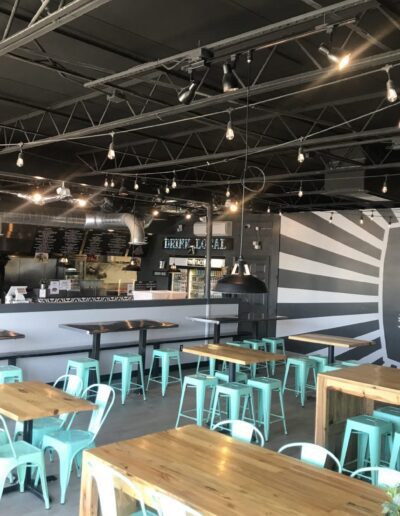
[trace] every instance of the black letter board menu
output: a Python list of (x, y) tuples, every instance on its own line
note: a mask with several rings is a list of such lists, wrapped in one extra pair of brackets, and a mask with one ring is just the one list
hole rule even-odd
[(101, 255), (124, 256), (129, 246), (129, 234), (127, 231), (119, 230), (114, 230), (113, 232), (97, 230), (89, 230), (86, 239), (83, 251), (83, 254), (90, 255)]

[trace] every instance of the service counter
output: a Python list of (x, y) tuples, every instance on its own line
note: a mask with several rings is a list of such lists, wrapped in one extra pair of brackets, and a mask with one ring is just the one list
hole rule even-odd
[[(147, 361), (153, 350), (152, 341), (159, 343), (165, 340), (169, 347), (176, 347), (201, 344), (200, 338), (212, 337), (213, 327), (200, 326), (186, 318), (190, 316), (223, 315), (238, 315), (238, 302), (231, 299), (213, 299), (209, 303), (204, 299), (162, 300), (152, 300), (148, 301), (92, 299), (86, 301), (82, 298), (70, 302), (35, 303), (0, 305), (0, 329), (12, 330), (24, 334), (25, 339), (0, 341), (0, 356), (6, 353), (49, 353), (47, 356), (25, 357), (17, 357), (17, 365), (23, 368), (25, 380), (38, 379), (49, 383), (65, 372), (67, 360), (75, 356), (88, 356), (92, 336), (73, 332), (59, 327), (63, 324), (74, 323), (115, 321), (129, 319), (147, 319), (177, 323), (178, 327), (165, 330), (148, 330)], [(125, 332), (102, 335), (101, 345), (114, 348), (101, 351), (101, 374), (107, 374), (110, 370), (112, 354), (122, 346), (132, 343), (134, 347), (138, 342), (138, 332)], [(237, 331), (237, 323), (225, 325), (223, 335), (234, 335)], [(182, 353), (181, 362), (193, 362), (193, 357)], [(66, 349), (66, 353), (51, 357), (50, 353)], [(74, 348), (87, 347), (87, 350), (72, 354)]]

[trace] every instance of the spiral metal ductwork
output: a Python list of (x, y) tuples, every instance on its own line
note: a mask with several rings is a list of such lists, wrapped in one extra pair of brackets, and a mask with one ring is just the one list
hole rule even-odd
[(146, 244), (145, 237), (145, 226), (144, 221), (132, 214), (122, 213), (124, 214), (87, 214), (83, 216), (54, 216), (13, 212), (0, 212), (0, 221), (6, 223), (23, 224), (39, 226), (64, 227), (71, 227), (87, 229), (102, 229), (126, 227), (130, 233), (130, 239), (129, 243), (133, 245), (142, 245)]

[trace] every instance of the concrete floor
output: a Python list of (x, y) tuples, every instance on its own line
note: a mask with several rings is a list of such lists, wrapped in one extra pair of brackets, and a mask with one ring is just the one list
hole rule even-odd
[[(116, 402), (97, 439), (97, 446), (175, 427), (175, 424), (180, 394), (179, 384), (169, 386), (165, 399), (161, 397), (159, 386), (153, 383), (145, 403), (135, 395), (130, 395), (125, 406), (121, 405), (118, 393)], [(4, 495), (0, 503), (0, 514), (11, 516), (40, 516), (48, 514), (54, 516), (74, 516), (79, 514), (80, 481), (73, 470), (70, 482), (65, 505), (59, 504), (59, 488), (58, 481), (49, 482), (48, 486), (52, 502), (50, 510), (45, 510), (43, 502), (30, 493), (11, 493)], [(281, 423), (271, 424), (270, 439), (266, 447), (275, 450), (284, 444), (297, 441), (304, 441), (313, 442), (315, 405), (315, 399), (312, 393), (303, 409), (299, 401), (292, 392), (287, 392), (285, 396), (286, 414), (288, 433), (286, 437), (283, 432)], [(47, 474), (57, 474), (58, 463), (47, 463)], [(76, 423), (84, 429), (87, 422), (87, 415), (78, 418)], [(277, 367), (277, 377), (282, 377), (283, 367)], [(194, 406), (194, 400), (188, 399), (188, 406)], [(278, 413), (276, 401), (272, 410)], [(186, 369), (185, 374), (193, 372)]]

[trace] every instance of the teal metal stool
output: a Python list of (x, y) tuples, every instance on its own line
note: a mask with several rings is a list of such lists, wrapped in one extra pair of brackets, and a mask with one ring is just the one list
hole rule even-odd
[[(235, 378), (236, 376), (235, 382), (237, 383), (241, 383), (246, 384), (248, 380), (248, 377), (246, 373), (240, 371), (236, 371)], [(217, 371), (214, 376), (220, 381), (225, 383), (229, 382), (229, 374), (221, 371)]]
[[(316, 378), (316, 369), (317, 367), (315, 362), (305, 357), (289, 357), (286, 362), (286, 366), (283, 385), (283, 393), (287, 390), (295, 392), (296, 394), (300, 396), (301, 405), (304, 407), (307, 389), (311, 389), (315, 390)], [(295, 388), (287, 388), (287, 381), (290, 367), (294, 367), (295, 371)], [(307, 383), (310, 371), (313, 372), (314, 385), (308, 384)]]
[(380, 465), (381, 457), (381, 450), (385, 440), (390, 443), (392, 432), (392, 423), (388, 421), (384, 421), (368, 415), (361, 415), (353, 417), (347, 419), (343, 441), (340, 461), (343, 471), (351, 472), (351, 470), (344, 467), (346, 463), (346, 457), (352, 433), (354, 432), (357, 437), (357, 459), (346, 464), (357, 462), (357, 469), (364, 467), (367, 460), (367, 448), (369, 452), (369, 466), (376, 467)]
[(24, 381), (23, 380), (23, 374), (22, 369), (16, 366), (8, 365), (4, 365), (6, 366), (0, 366), (0, 384), (20, 382)]
[(392, 445), (391, 455), (390, 459), (389, 468), (398, 470), (399, 463), (400, 447), (400, 433), (396, 431), (393, 438)]
[[(212, 358), (207, 358), (206, 356), (206, 360), (208, 360), (209, 368), (209, 375), (214, 376), (216, 367), (216, 359)], [(197, 361), (196, 372), (196, 373), (200, 373), (200, 369), (202, 360), (204, 357), (199, 356)]]
[(316, 372), (317, 374), (323, 372), (324, 368), (328, 365), (328, 357), (322, 355), (316, 354), (312, 354), (314, 355), (308, 355), (307, 358), (315, 362), (316, 366)]
[(235, 382), (229, 382), (227, 383), (217, 385), (212, 406), (211, 421), (210, 425), (212, 429), (215, 423), (215, 419), (217, 412), (221, 420), (221, 414), (227, 415), (227, 412), (222, 412), (220, 405), (220, 398), (226, 400), (228, 405), (229, 420), (245, 419), (247, 408), (250, 412), (250, 418), (255, 425), (253, 394), (252, 387), (247, 385)]
[[(182, 377), (180, 359), (180, 352), (177, 350), (168, 348), (162, 349), (154, 349), (152, 356), (147, 385), (147, 389), (148, 391), (150, 382), (161, 383), (162, 389), (162, 396), (165, 396), (165, 394), (168, 384), (173, 383), (180, 383), (182, 387)], [(161, 376), (152, 377), (152, 372), (154, 363), (157, 358), (161, 363)], [(177, 363), (179, 373), (179, 377), (170, 376), (169, 373), (170, 365), (171, 361), (176, 361)]]
[[(211, 389), (211, 397), (210, 406), (212, 405), (215, 389), (218, 384), (218, 380), (216, 377), (200, 373), (197, 373), (193, 375), (189, 375), (184, 377), (183, 387), (179, 406), (177, 419), (175, 427), (178, 427), (181, 417), (196, 421), (197, 426), (202, 426), (204, 417), (206, 393), (207, 389)], [(196, 408), (183, 411), (182, 409), (187, 388), (194, 388), (196, 392)], [(196, 418), (188, 414), (196, 412)], [(211, 410), (207, 410), (208, 414)]]
[[(268, 347), (266, 342), (262, 342), (264, 341), (257, 339), (246, 340), (242, 341), (244, 342), (250, 344), (250, 349), (267, 352), (267, 347)], [(250, 366), (252, 371), (252, 377), (255, 377), (257, 373), (260, 369), (265, 369), (266, 374), (268, 377), (270, 376), (269, 371), (269, 367), (268, 362), (264, 362), (264, 363), (253, 364)]]
[[(282, 353), (282, 354), (286, 354), (285, 347), (285, 340), (282, 338), (262, 338), (262, 341), (267, 345), (268, 349), (269, 352), (273, 353), (277, 353), (279, 349)], [(275, 373), (276, 361), (271, 361), (271, 373), (274, 377)]]
[(90, 373), (93, 372), (95, 373), (97, 383), (100, 383), (100, 374), (99, 361), (95, 359), (89, 358), (77, 358), (75, 359), (68, 359), (67, 365), (66, 374), (75, 374), (82, 380), (83, 386), (83, 390), (86, 390), (89, 384)]
[[(141, 355), (134, 353), (129, 352), (125, 353), (119, 353), (113, 355), (112, 365), (108, 384), (121, 391), (121, 401), (124, 406), (126, 399), (132, 387), (141, 389), (143, 396), (143, 400), (146, 400), (144, 379), (143, 364)], [(117, 385), (120, 383), (120, 387), (116, 387), (112, 382), (115, 367), (121, 365), (121, 382), (118, 382)], [(141, 383), (132, 382), (133, 365), (137, 365), (139, 371)]]
[[(282, 421), (284, 433), (287, 434), (286, 420), (285, 416), (282, 386), (282, 382), (279, 380), (266, 377), (259, 377), (255, 379), (249, 379), (247, 385), (259, 391), (258, 400), (258, 417), (256, 422), (264, 426), (264, 436), (266, 441), (268, 441), (269, 437), (270, 424)], [(278, 393), (281, 412), (281, 415), (271, 413), (271, 401), (273, 392)], [(271, 420), (271, 415), (275, 419)]]
[[(382, 420), (391, 422), (393, 426), (393, 431), (400, 434), (400, 407), (396, 406), (384, 406), (373, 411), (372, 416)], [(391, 460), (394, 437), (393, 434), (391, 440), (391, 445), (389, 450), (385, 450), (385, 455), (390, 455), (388, 462)], [(385, 460), (387, 460), (388, 456), (385, 456)]]

